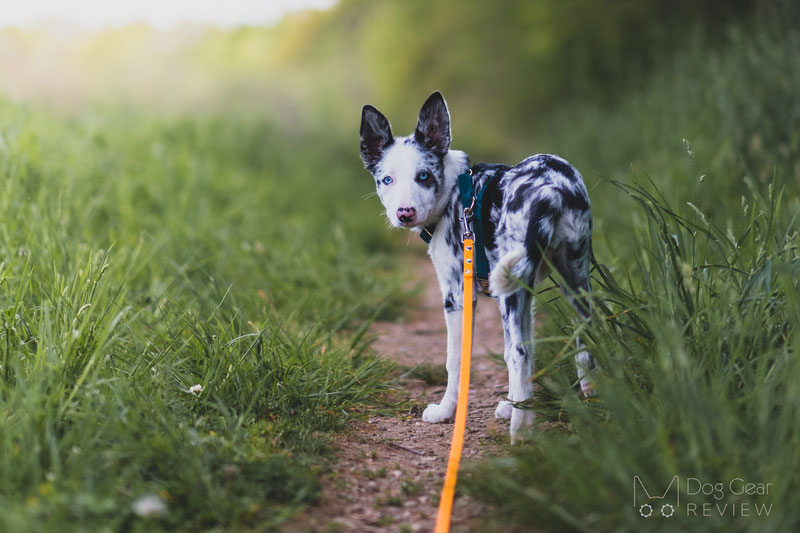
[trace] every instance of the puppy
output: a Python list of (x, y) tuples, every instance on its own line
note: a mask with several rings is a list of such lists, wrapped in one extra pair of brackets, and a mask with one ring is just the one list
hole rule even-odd
[[(513, 405), (533, 397), (533, 296), (526, 287), (532, 287), (555, 267), (563, 279), (562, 291), (584, 319), (589, 317), (590, 268), (592, 219), (588, 194), (580, 173), (563, 159), (553, 155), (533, 155), (514, 167), (498, 164), (478, 164), (471, 168), (466, 153), (450, 149), (451, 135), (449, 110), (441, 94), (435, 91), (422, 106), (415, 131), (407, 137), (394, 137), (389, 122), (377, 109), (369, 105), (363, 107), (360, 131), (362, 161), (374, 178), (380, 200), (392, 225), (418, 232), (429, 242), (428, 253), (433, 262), (442, 294), (447, 328), (447, 388), (440, 403), (427, 405), (422, 417), (425, 422), (438, 423), (453, 419), (458, 396), (462, 311), (462, 246), (464, 203), (459, 195), (458, 176), (471, 171), (473, 198), (480, 197), (481, 205), (473, 222), (475, 232), (483, 242), (475, 242), (476, 253), (484, 250), (489, 278), (475, 288), (497, 299), (504, 329), (504, 354), (509, 376), (509, 396), (496, 407), (495, 417), (510, 419), (511, 442), (520, 441), (531, 428), (533, 417), (531, 410), (517, 408)], [(593, 394), (590, 371), (595, 367), (594, 358), (584, 349), (575, 356), (581, 388), (586, 397)]]

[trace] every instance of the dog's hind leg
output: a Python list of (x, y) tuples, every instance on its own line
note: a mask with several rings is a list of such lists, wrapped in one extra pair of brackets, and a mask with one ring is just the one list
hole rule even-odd
[(512, 443), (523, 439), (532, 426), (533, 412), (527, 409), (514, 408), (510, 402), (520, 402), (530, 399), (533, 394), (533, 385), (531, 380), (533, 365), (533, 296), (523, 288), (498, 300), (504, 331), (505, 344), (504, 357), (507, 365), (509, 378), (509, 401), (500, 402), (495, 412), (496, 418), (511, 418), (510, 431)]
[[(556, 268), (564, 280), (560, 287), (565, 296), (584, 320), (588, 320), (591, 312), (590, 292), (591, 294), (590, 273), (591, 239), (588, 235), (581, 238), (563, 242), (551, 257)], [(587, 350), (580, 350), (575, 357), (578, 375), (582, 391), (586, 397), (594, 396), (594, 389), (592, 384), (591, 373), (597, 365), (594, 358)], [(578, 349), (585, 346), (578, 337), (576, 341)]]
[[(490, 285), (499, 305), (504, 328), (505, 342), (505, 357), (509, 374), (509, 401), (520, 402), (531, 398), (533, 394), (532, 374), (533, 364), (533, 296), (523, 285), (534, 285), (543, 264), (543, 258), (553, 237), (558, 206), (554, 199), (543, 195), (535, 200), (531, 207), (524, 241), (516, 243), (507, 243), (498, 263), (494, 268), (490, 277)], [(495, 412), (497, 418), (511, 417), (510, 430), (512, 443), (522, 439), (532, 426), (533, 414), (532, 410), (515, 408), (506, 402), (500, 402)]]

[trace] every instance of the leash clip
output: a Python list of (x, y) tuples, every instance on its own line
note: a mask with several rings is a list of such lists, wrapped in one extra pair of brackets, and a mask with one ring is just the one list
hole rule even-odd
[(463, 213), (461, 217), (461, 221), (464, 229), (464, 233), (462, 235), (462, 243), (467, 239), (474, 239), (474, 235), (470, 228), (470, 224), (473, 218), (473, 209), (475, 205), (475, 199), (473, 196), (472, 200), (472, 204), (468, 207), (464, 208)]

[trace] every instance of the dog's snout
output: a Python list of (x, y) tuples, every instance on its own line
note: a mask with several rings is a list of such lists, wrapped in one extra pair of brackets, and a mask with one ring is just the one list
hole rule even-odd
[(397, 216), (399, 221), (403, 223), (409, 223), (413, 221), (416, 213), (415, 207), (400, 207), (397, 211)]

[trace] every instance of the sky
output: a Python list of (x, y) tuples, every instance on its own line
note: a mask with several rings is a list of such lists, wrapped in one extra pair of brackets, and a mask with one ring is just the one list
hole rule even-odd
[(0, 15), (0, 27), (26, 27), (43, 20), (58, 19), (78, 24), (83, 27), (95, 29), (110, 26), (121, 26), (135, 22), (145, 22), (156, 28), (169, 28), (184, 22), (189, 22), (227, 27), (276, 23), (286, 12), (312, 8), (324, 9), (332, 6), (337, 0), (123, 0), (1, 0)]

